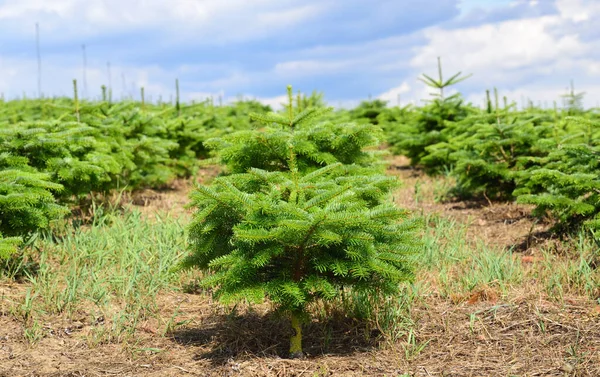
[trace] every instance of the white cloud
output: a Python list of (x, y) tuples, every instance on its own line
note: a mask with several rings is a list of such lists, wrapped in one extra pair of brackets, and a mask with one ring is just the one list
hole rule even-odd
[(401, 85), (390, 89), (387, 91), (379, 95), (377, 98), (388, 102), (389, 105), (397, 105), (399, 100), (402, 104), (404, 94), (411, 92), (411, 87), (405, 80)]
[(297, 61), (292, 61), (277, 63), (274, 68), (274, 73), (287, 77), (292, 76), (296, 77), (307, 76), (325, 75), (334, 72), (338, 72), (342, 70), (346, 70), (351, 67), (353, 62), (348, 60), (344, 61), (331, 61), (309, 60), (301, 60)]
[(575, 22), (579, 22), (586, 21), (600, 14), (600, 2), (593, 0), (557, 0), (556, 5), (562, 17)]
[(435, 67), (437, 56), (442, 56), (444, 65), (452, 71), (461, 70), (477, 73), (490, 72), (522, 68), (554, 61), (565, 56), (581, 56), (587, 52), (589, 47), (578, 39), (577, 35), (564, 35), (557, 38), (546, 30), (550, 27), (559, 25), (561, 20), (553, 16), (547, 16), (535, 19), (514, 20), (463, 29), (447, 30), (438, 27), (430, 29), (425, 32), (430, 42), (425, 46), (418, 48), (416, 56), (410, 62), (415, 68), (430, 69)]
[[(416, 72), (436, 72), (436, 57), (441, 56), (446, 77), (455, 72), (473, 73), (473, 77), (460, 85), (474, 103), (481, 103), (486, 89), (496, 87), (502, 90), (510, 96), (531, 98), (535, 101), (557, 100), (559, 95), (564, 93), (562, 89), (572, 77), (577, 82), (588, 84), (586, 105), (593, 106), (600, 97), (599, 87), (600, 65), (590, 57), (600, 46), (599, 41), (584, 40), (577, 31), (584, 26), (600, 22), (600, 2), (593, 0), (556, 0), (557, 14), (537, 17), (503, 21), (476, 26), (448, 30), (438, 26), (427, 29), (423, 32), (428, 40), (427, 44), (416, 48), (415, 54), (410, 63)], [(538, 3), (530, 2), (530, 6), (535, 7)], [(590, 79), (598, 83), (597, 87)]]
[(66, 16), (76, 3), (76, 1), (70, 0), (54, 0), (50, 2), (42, 0), (9, 0), (0, 5), (0, 19), (13, 19), (22, 17), (32, 12), (42, 12), (53, 13), (62, 16)]
[(205, 0), (201, 1), (181, 0), (162, 1), (156, 0), (109, 0), (97, 1), (75, 0), (7, 0), (0, 4), (0, 20), (11, 25), (11, 32), (21, 34), (31, 34), (34, 21), (39, 21), (42, 32), (49, 38), (61, 40), (75, 36), (85, 38), (127, 31), (160, 29), (174, 38), (186, 39), (193, 36), (206, 43), (251, 40), (282, 29), (288, 28), (317, 15), (326, 9), (318, 2), (299, 4), (291, 0), (278, 1), (272, 0)]
[(266, 105), (269, 105), (275, 111), (282, 109), (284, 104), (288, 103), (288, 99), (287, 95), (280, 95), (282, 96), (268, 97), (254, 97), (250, 96), (250, 98), (252, 98)]

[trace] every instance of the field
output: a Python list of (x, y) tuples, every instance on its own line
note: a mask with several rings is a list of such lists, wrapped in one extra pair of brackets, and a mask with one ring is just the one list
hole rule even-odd
[[(265, 115), (269, 109), (251, 101), (221, 107), (210, 103), (183, 104), (84, 102), (68, 99), (25, 100), (0, 103), (0, 237), (0, 256), (5, 253), (0, 274), (0, 376), (581, 376), (600, 376), (600, 257), (598, 233), (600, 218), (600, 179), (598, 175), (600, 116), (596, 110), (582, 110), (574, 103), (563, 109), (520, 109), (490, 100), (487, 110), (461, 103), (460, 97), (440, 97), (424, 107), (387, 107), (379, 101), (365, 101), (357, 109), (310, 113), (310, 109), (324, 109), (319, 96), (293, 98), (290, 91), (289, 114), (301, 124), (290, 135), (270, 130), (281, 118)], [(203, 284), (211, 272), (202, 268), (174, 269), (188, 255), (195, 236), (192, 225), (204, 208), (191, 200), (199, 187), (242, 174), (250, 167), (298, 174), (336, 163), (349, 166), (345, 177), (398, 177), (401, 184), (382, 197), (422, 225), (416, 230), (417, 250), (405, 259), (414, 269), (414, 278), (398, 283), (400, 294), (374, 301), (315, 300), (307, 309), (311, 319), (304, 324), (304, 358), (288, 358), (290, 323), (273, 302), (252, 303), (250, 298), (223, 305), (214, 298), (218, 288)], [(283, 138), (299, 151), (283, 165), (277, 147)], [(327, 182), (342, 178), (328, 175)]]

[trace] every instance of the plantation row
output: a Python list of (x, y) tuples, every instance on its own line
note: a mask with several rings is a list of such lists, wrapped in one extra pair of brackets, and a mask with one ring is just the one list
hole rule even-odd
[(447, 174), (455, 178), (456, 186), (448, 193), (450, 197), (461, 199), (485, 199), (489, 201), (515, 201), (535, 205), (534, 215), (548, 217), (556, 224), (554, 230), (560, 232), (570, 232), (584, 227), (600, 238), (600, 112), (584, 111), (575, 106), (563, 111), (534, 108), (518, 111), (513, 104), (500, 107), (497, 100), (483, 110), (464, 104), (459, 95), (446, 98), (440, 95), (429, 104), (419, 109), (405, 108), (383, 109), (372, 121), (385, 128), (389, 145), (394, 153), (410, 157), (412, 165), (420, 167), (430, 174)]
[(219, 108), (203, 103), (186, 106), (147, 105), (132, 102), (112, 103), (105, 101), (94, 103), (79, 101), (75, 99), (54, 99), (11, 101), (0, 104), (0, 224), (0, 258), (14, 251), (17, 244), (28, 239), (36, 232), (49, 230), (51, 222), (68, 214), (68, 207), (91, 193), (104, 193), (114, 190), (133, 190), (146, 187), (161, 187), (177, 177), (188, 177), (197, 173), (200, 161), (209, 155), (204, 142), (210, 138), (248, 128), (248, 112), (269, 109), (253, 101), (240, 102), (232, 106)]
[(534, 215), (548, 218), (555, 223), (554, 230), (561, 233), (574, 231), (585, 227), (596, 241), (600, 243), (600, 109), (584, 110), (582, 104), (584, 93), (576, 93), (572, 84), (570, 92), (563, 96), (563, 107), (559, 110), (555, 101), (552, 109), (536, 108), (530, 100), (528, 108), (517, 110), (516, 104), (503, 97), (501, 106), (498, 92), (494, 89), (494, 97), (487, 91), (485, 109), (464, 103), (459, 93), (445, 96), (447, 88), (468, 78), (459, 72), (447, 79), (443, 78), (441, 64), (438, 58), (438, 79), (423, 74), (420, 80), (434, 90), (432, 100), (422, 107), (407, 106), (390, 108), (382, 100), (364, 102), (357, 108), (348, 112), (348, 117), (378, 125), (385, 130), (387, 142), (393, 153), (409, 157), (413, 166), (423, 168), (429, 174), (448, 174), (455, 178), (457, 185), (448, 193), (450, 198), (512, 201), (535, 205)]

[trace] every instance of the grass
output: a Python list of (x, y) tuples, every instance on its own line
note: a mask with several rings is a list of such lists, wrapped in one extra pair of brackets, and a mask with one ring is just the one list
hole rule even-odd
[[(39, 321), (50, 316), (61, 316), (68, 319), (79, 318), (84, 312), (88, 322), (100, 323), (92, 335), (91, 343), (121, 342), (133, 335), (138, 324), (146, 318), (159, 315), (155, 299), (161, 290), (178, 290), (183, 277), (172, 274), (170, 270), (180, 259), (185, 252), (184, 225), (176, 218), (168, 214), (158, 214), (152, 218), (145, 217), (139, 211), (133, 210), (121, 214), (113, 212), (95, 218), (91, 225), (68, 230), (59, 240), (46, 239), (26, 251), (24, 257), (34, 260), (38, 268), (34, 271), (25, 271), (25, 282), (26, 290), (16, 297), (2, 301), (2, 312), (7, 311), (24, 322), (26, 339), (37, 342), (40, 338)], [(172, 319), (167, 319), (166, 327), (172, 327)]]
[[(598, 247), (583, 231), (575, 236), (564, 240), (556, 244), (549, 244), (541, 248), (538, 256), (534, 258), (525, 258), (522, 253), (506, 249), (487, 246), (482, 239), (473, 244), (466, 236), (467, 225), (435, 215), (430, 215), (426, 218), (429, 225), (427, 234), (424, 239), (426, 246), (423, 253), (415, 257), (420, 276), (413, 288), (418, 290), (421, 296), (428, 294), (435, 294), (441, 297), (460, 301), (471, 296), (475, 293), (486, 291), (497, 299), (508, 299), (515, 291), (525, 287), (533, 288), (555, 300), (561, 301), (566, 296), (580, 296), (594, 300), (600, 298), (600, 269), (596, 268)], [(557, 250), (567, 250), (562, 256)]]
[(586, 233), (581, 231), (578, 235), (561, 244), (557, 247), (546, 248), (542, 250), (542, 257), (534, 273), (536, 278), (544, 282), (545, 292), (550, 296), (561, 300), (567, 294), (583, 295), (593, 299), (597, 299), (600, 305), (600, 248)]
[(466, 237), (466, 225), (435, 215), (430, 215), (426, 218), (428, 226), (428, 234), (424, 237), (425, 245), (424, 253), (416, 256), (416, 263), (421, 274), (415, 288), (423, 294), (434, 294), (444, 298), (455, 299), (459, 297), (463, 297), (481, 289), (493, 288), (499, 290), (502, 295), (506, 296), (511, 288), (522, 283), (524, 276), (524, 269), (519, 260), (513, 253), (487, 247), (482, 241), (473, 246)]

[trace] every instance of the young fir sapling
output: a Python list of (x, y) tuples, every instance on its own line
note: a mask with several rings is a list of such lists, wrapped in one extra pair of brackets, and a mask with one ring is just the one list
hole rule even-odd
[(427, 147), (438, 143), (447, 141), (444, 131), (449, 123), (465, 119), (473, 109), (464, 105), (460, 93), (446, 96), (445, 89), (469, 78), (471, 75), (464, 76), (459, 72), (444, 80), (442, 72), (441, 59), (438, 57), (438, 78), (436, 79), (424, 74), (419, 79), (428, 86), (438, 91), (431, 94), (434, 98), (430, 103), (419, 109), (416, 117), (407, 119), (405, 123), (400, 124), (392, 131), (396, 134), (392, 148), (395, 153), (405, 155), (410, 158), (412, 165), (422, 165), (430, 172), (439, 172), (447, 168), (447, 161), (430, 159), (424, 160), (428, 155)]
[[(597, 240), (600, 240), (600, 168), (600, 125), (587, 119), (570, 117), (566, 120), (572, 133), (560, 143), (545, 157), (532, 160), (532, 166), (520, 173), (517, 180), (518, 186), (514, 193), (517, 198), (518, 202), (532, 204), (536, 206), (534, 213), (539, 216), (551, 215), (557, 223), (556, 228), (563, 231), (572, 231), (583, 226), (591, 230)], [(578, 127), (582, 132), (574, 132)]]
[(207, 140), (204, 144), (214, 151), (216, 161), (225, 166), (227, 174), (247, 172), (251, 168), (257, 168), (269, 171), (289, 171), (289, 154), (288, 145), (292, 145), (297, 158), (298, 170), (309, 172), (332, 163), (341, 162), (345, 169), (350, 169), (355, 171), (372, 172), (379, 168), (378, 172), (383, 172), (384, 166), (379, 157), (382, 153), (376, 149), (384, 135), (382, 129), (371, 124), (359, 124), (352, 122), (337, 123), (333, 120), (316, 121), (334, 110), (329, 107), (310, 107), (300, 111), (293, 107), (293, 96), (291, 91), (288, 96), (289, 105), (285, 109), (283, 114), (271, 112), (266, 114), (250, 113), (250, 119), (256, 123), (258, 128), (240, 131)]
[(48, 230), (51, 222), (64, 216), (69, 212), (66, 208), (57, 204), (53, 194), (62, 190), (62, 185), (51, 182), (48, 174), (40, 173), (26, 165), (27, 159), (22, 157), (15, 157), (5, 152), (0, 154), (0, 259), (6, 258), (16, 251), (16, 246), (22, 241), (28, 241), (31, 236), (43, 230)]
[[(191, 253), (182, 263), (182, 267), (194, 267), (209, 272), (200, 283), (203, 287), (215, 289), (215, 295), (224, 303), (243, 301), (258, 302), (269, 299), (280, 312), (288, 313), (294, 333), (290, 339), (290, 357), (302, 357), (302, 323), (310, 318), (309, 306), (314, 302), (335, 300), (345, 291), (363, 292), (371, 296), (398, 293), (401, 283), (411, 278), (412, 271), (407, 256), (419, 250), (417, 235), (419, 223), (388, 201), (390, 190), (396, 186), (396, 179), (380, 173), (374, 165), (367, 164), (356, 170), (339, 161), (331, 161), (337, 154), (348, 159), (350, 151), (355, 151), (357, 161), (364, 163), (363, 153), (346, 143), (340, 143), (340, 147), (349, 147), (348, 151), (328, 150), (321, 153), (318, 142), (311, 145), (304, 137), (296, 138), (295, 132), (310, 134), (318, 127), (329, 129), (331, 139), (337, 140), (336, 126), (316, 123), (313, 118), (320, 110), (309, 108), (295, 115), (290, 90), (290, 100), (286, 117), (274, 113), (252, 117), (264, 123), (266, 128), (227, 137), (229, 151), (222, 158), (233, 166), (229, 174), (216, 178), (210, 186), (200, 186), (190, 195), (196, 212), (189, 228)], [(244, 140), (255, 140), (252, 148), (246, 149), (247, 159), (238, 154)], [(258, 155), (273, 148), (270, 161)], [(315, 155), (327, 155), (327, 159), (314, 159)]]

